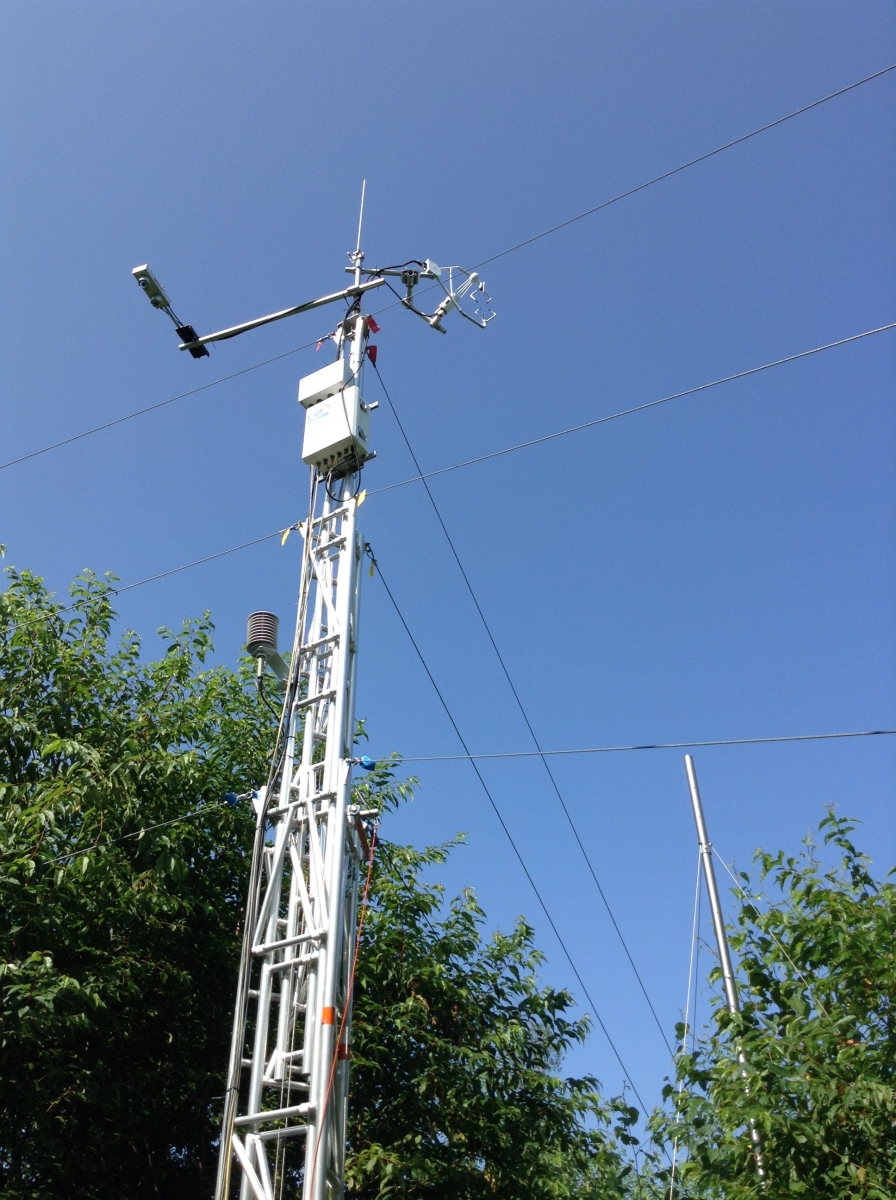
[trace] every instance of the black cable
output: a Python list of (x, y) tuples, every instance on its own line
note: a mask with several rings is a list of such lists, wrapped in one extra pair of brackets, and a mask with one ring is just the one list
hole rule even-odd
[(257, 676), (256, 683), (258, 693), (264, 704), (275, 717), (279, 724), (281, 720), (282, 713), (269, 702), (266, 691), (264, 674)]
[[(375, 268), (369, 272), (374, 277), (379, 277), (386, 271), (399, 270), (411, 266), (425, 267), (425, 262), (412, 259), (405, 262), (388, 266)], [(387, 286), (390, 286), (387, 280)]]
[(354, 491), (347, 496), (343, 487), (343, 494), (339, 496), (333, 494), (330, 488), (333, 471), (329, 471), (324, 478), (324, 484), (326, 493), (331, 502), (338, 505), (349, 499), (354, 499), (360, 492), (360, 485), (363, 463), (358, 463), (352, 470), (339, 474), (333, 482), (337, 483), (348, 480), (353, 476), (357, 475), (357, 484)]
[[(623, 1072), (645, 1113), (647, 1109), (593, 1001), (581, 975), (570, 953), (489, 789), (474, 759), (470, 758), (471, 765), (543, 912), (546, 917), (569, 964)], [(394, 609), (409, 639), (464, 750), (469, 755), (467, 744), (401, 611), (374, 555), (369, 544), (365, 544), (365, 550), (372, 562)]]
[[(674, 1053), (617, 921), (551, 769), (503, 656), (499, 648), (450, 534), (426, 480), (421, 478), (428, 497), (500, 666), (560, 805), (600, 897), (635, 976), (662, 1039), (670, 1055)], [(422, 477), (422, 469), (377, 366), (374, 362), (374, 369), (390, 408), (416, 468)]]

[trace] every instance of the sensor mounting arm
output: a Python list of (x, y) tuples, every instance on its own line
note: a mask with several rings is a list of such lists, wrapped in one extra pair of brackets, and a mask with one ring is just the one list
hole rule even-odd
[(242, 333), (278, 320), (323, 306), (333, 302), (354, 297), (381, 286), (386, 282), (384, 278), (376, 278), (329, 295), (214, 333), (181, 344), (178, 349), (192, 351), (209, 343), (226, 340)]

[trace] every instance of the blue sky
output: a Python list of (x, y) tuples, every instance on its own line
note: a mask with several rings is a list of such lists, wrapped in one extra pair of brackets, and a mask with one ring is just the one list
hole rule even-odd
[[(199, 363), (177, 352), (174, 332), (133, 285), (131, 267), (149, 261), (182, 315), (204, 333), (338, 288), (354, 237), (361, 178), (368, 179), (367, 264), (421, 257), (469, 265), (896, 60), (896, 16), (889, 3), (782, 3), (198, 4), (150, 4), (7, 2), (3, 8), (3, 414), (2, 461), (312, 342), (332, 326), (331, 314), (300, 317), (223, 345)], [(433, 492), (543, 746), (558, 748), (894, 727), (894, 331), (585, 432), (434, 479)], [(379, 365), (421, 463), (433, 470), (896, 320), (893, 125), (896, 71), (483, 269), (499, 315), (484, 334), (454, 319), (445, 338), (395, 308), (380, 316)], [(35, 568), (59, 591), (84, 566), (133, 582), (279, 528), (302, 516), (306, 485), (295, 382), (321, 362), (307, 349), (143, 417), (0, 472), (0, 537), (13, 564)], [(684, 1002), (696, 849), (679, 750), (555, 759), (556, 778), (664, 1023), (670, 1032)], [(882, 872), (894, 863), (896, 746), (885, 739), (695, 750), (711, 834), (723, 856), (746, 866), (755, 847), (794, 849), (830, 802), (863, 821), (860, 839)], [(477, 752), (530, 749), (527, 733), (419, 483), (368, 498), (361, 524), (466, 738)], [(537, 760), (486, 763), (482, 770), (642, 1096), (656, 1100), (669, 1059)], [(468, 832), (444, 876), (449, 888), (474, 885), (493, 925), (527, 914), (548, 957), (545, 978), (580, 991), (468, 765), (421, 763), (419, 799), (388, 824), (387, 836), (423, 842)], [(273, 541), (121, 595), (120, 617), (155, 646), (154, 628), (212, 609), (220, 659), (234, 662), (252, 609), (273, 608), (289, 626), (297, 582), (299, 540)], [(378, 581), (365, 579), (359, 704), (375, 753), (452, 754), (460, 749)], [(386, 405), (375, 414), (370, 491), (415, 473)], [(571, 1063), (618, 1091), (622, 1072), (598, 1031)]]

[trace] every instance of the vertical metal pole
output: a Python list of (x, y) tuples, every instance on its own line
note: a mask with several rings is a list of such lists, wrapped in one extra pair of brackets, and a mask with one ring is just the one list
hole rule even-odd
[(685, 754), (684, 759), (694, 817), (697, 829), (699, 847), (708, 893), (714, 930), (722, 972), (724, 989), (729, 1011), (733, 1014), (739, 1013), (739, 999), (730, 954), (712, 855), (712, 845), (708, 838), (693, 757)]
[[(709, 898), (727, 1005), (731, 1015), (740, 1012), (739, 998), (729, 948), (713, 861), (712, 845), (708, 837), (693, 757), (689, 754), (684, 756), (684, 760), (693, 812), (697, 830), (699, 848)], [(751, 1118), (749, 1126), (754, 1158), (759, 1178), (763, 1186), (767, 1182), (762, 1149), (761, 1134)], [(738, 1060), (746, 1077), (746, 1059), (738, 1047)]]

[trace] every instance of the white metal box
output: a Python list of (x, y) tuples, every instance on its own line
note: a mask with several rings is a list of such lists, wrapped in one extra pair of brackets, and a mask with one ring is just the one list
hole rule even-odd
[(319, 402), (337, 393), (349, 383), (351, 378), (350, 365), (341, 355), (338, 360), (301, 379), (298, 386), (298, 400), (306, 409)]
[(363, 403), (358, 386), (352, 384), (307, 408), (302, 453), (303, 461), (323, 474), (343, 466), (352, 466), (365, 460), (369, 455), (368, 447), (370, 423), (370, 412)]

